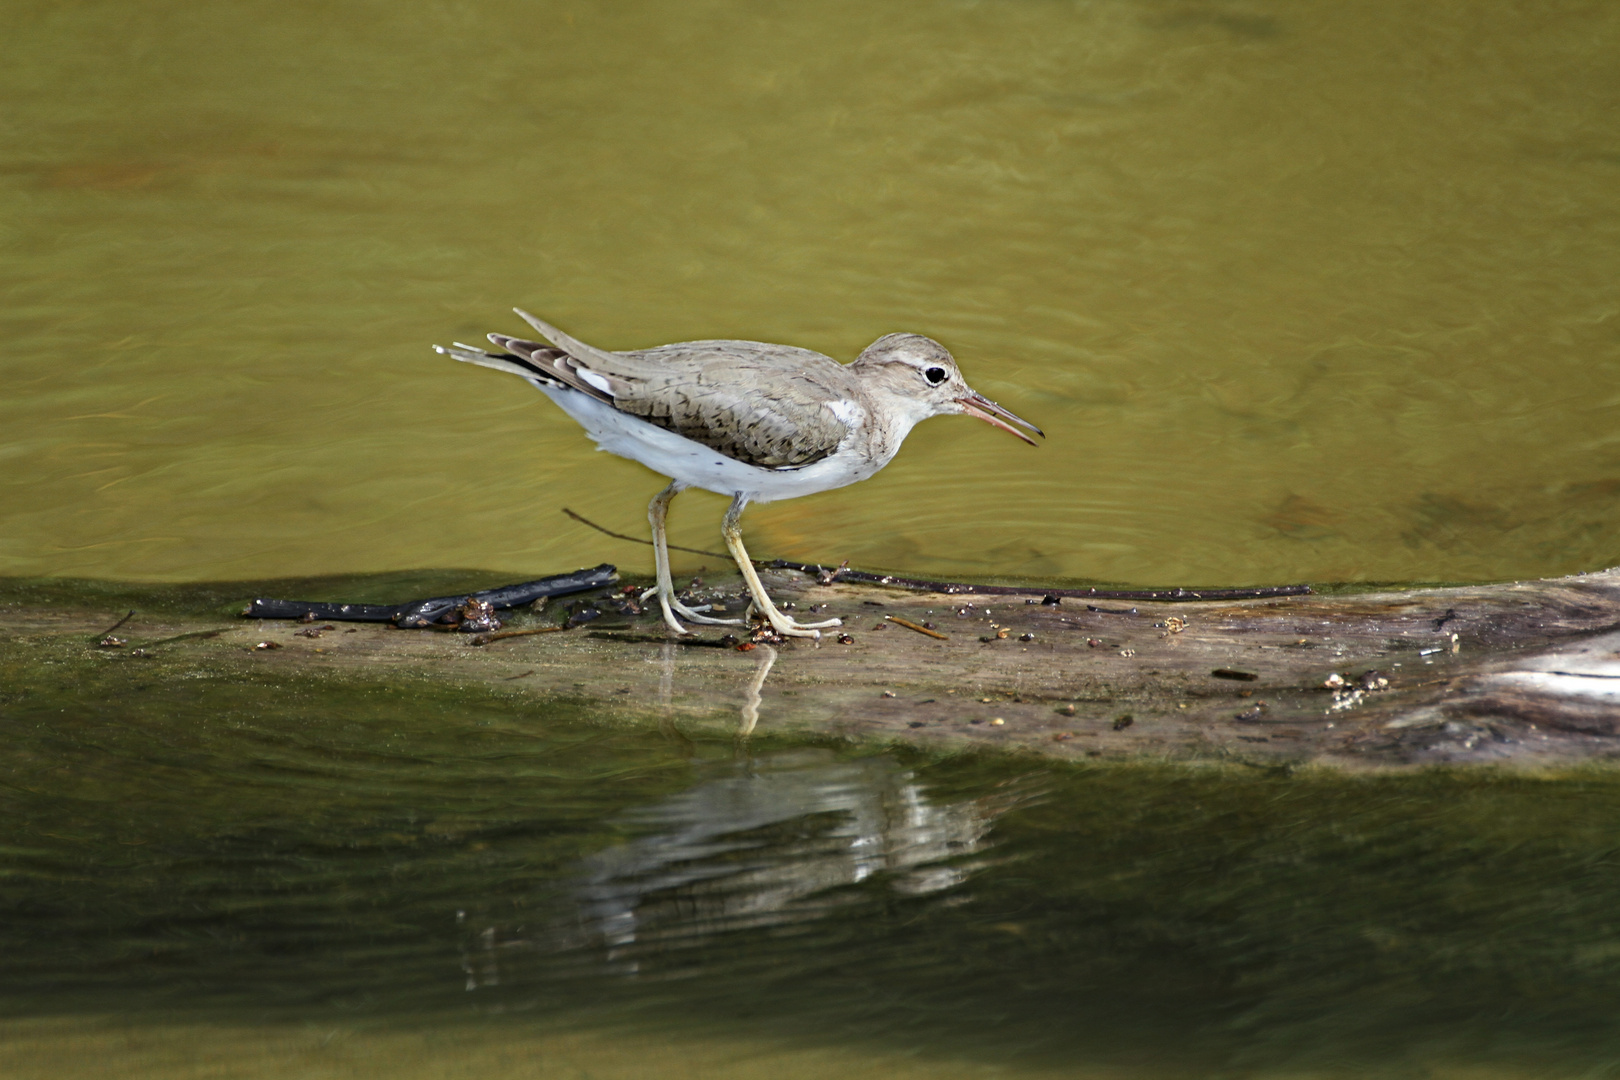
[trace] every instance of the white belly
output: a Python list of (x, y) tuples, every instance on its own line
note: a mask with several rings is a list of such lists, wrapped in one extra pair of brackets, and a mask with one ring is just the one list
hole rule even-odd
[(892, 451), (878, 458), (859, 453), (852, 448), (853, 437), (847, 438), (835, 453), (811, 465), (791, 470), (765, 469), (739, 462), (678, 434), (623, 413), (608, 404), (571, 388), (553, 386), (535, 381), (535, 385), (583, 427), (599, 448), (638, 462), (660, 474), (684, 484), (728, 496), (744, 495), (752, 502), (764, 502), (807, 495), (838, 488), (871, 477), (892, 459)]

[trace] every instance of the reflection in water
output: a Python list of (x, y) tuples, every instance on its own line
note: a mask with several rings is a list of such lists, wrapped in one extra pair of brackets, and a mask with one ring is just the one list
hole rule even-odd
[[(741, 740), (752, 734), (758, 722), (764, 684), (778, 657), (776, 650), (768, 645), (761, 645), (756, 648), (757, 657), (755, 670), (744, 688), (737, 735)], [(661, 647), (660, 657), (659, 700), (663, 711), (659, 728), (673, 743), (689, 747), (690, 743), (674, 724), (673, 697), (676, 643), (667, 640)]]
[(745, 737), (753, 732), (759, 718), (759, 709), (762, 701), (761, 692), (764, 684), (777, 658), (777, 652), (767, 644), (759, 647), (760, 656), (755, 672), (746, 689), (738, 732), (739, 737)]
[(843, 762), (827, 751), (799, 750), (709, 766), (718, 774), (675, 796), (625, 815), (625, 824), (646, 834), (586, 858), (579, 866), (569, 893), (569, 906), (536, 941), (505, 940), (495, 926), (483, 930), (476, 956), (467, 957), (468, 989), (499, 984), (502, 952), (601, 949), (610, 969), (634, 975), (650, 957), (704, 943), (718, 933), (808, 921), (858, 898), (835, 890), (875, 879), (905, 897), (935, 894), (963, 883), (982, 862), (965, 858), (985, 852), (994, 820), (1035, 794), (1027, 783), (1018, 780), (975, 798), (946, 803), (931, 801), (912, 773), (884, 756)]

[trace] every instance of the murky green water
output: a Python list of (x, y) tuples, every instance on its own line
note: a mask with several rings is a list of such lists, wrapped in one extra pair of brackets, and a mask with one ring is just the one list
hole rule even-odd
[[(887, 472), (858, 488), (753, 510), (748, 521), (758, 552), (936, 574), (1065, 577), (1141, 583), (1484, 579), (1569, 572), (1618, 562), (1620, 255), (1620, 9), (1595, 3), (937, 2), (889, 5), (478, 3), (13, 3), (0, 44), (0, 380), (0, 573), (198, 580), (461, 565), (533, 573), (643, 555), (565, 519), (561, 505), (636, 532), (658, 478), (595, 452), (566, 418), (520, 382), (436, 358), (427, 344), (520, 326), (506, 309), (518, 303), (607, 348), (719, 335), (790, 341), (847, 358), (884, 331), (921, 330), (950, 344), (976, 386), (1044, 426), (1052, 438), (1037, 452), (962, 418), (926, 424)], [(676, 541), (712, 547), (719, 500), (694, 494), (676, 508)]]
[(540, 713), (422, 683), (379, 685), (192, 678), (185, 686), (140, 684), (120, 660), (33, 675), (0, 715), (6, 765), (0, 807), (7, 827), (0, 865), (0, 1066), (7, 1076), (832, 1076), (1608, 1076), (1619, 1048), (1620, 946), (1614, 833), (1620, 790), (1612, 776), (1547, 780), (1429, 775), (1378, 779), (1121, 766), (1083, 768), (797, 744), (763, 735), (746, 744), (671, 729), (600, 728), (563, 702)]

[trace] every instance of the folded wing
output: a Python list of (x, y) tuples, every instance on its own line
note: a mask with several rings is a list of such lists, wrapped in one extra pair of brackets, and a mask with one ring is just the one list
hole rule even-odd
[(843, 365), (819, 353), (780, 345), (735, 341), (692, 342), (616, 354), (588, 346), (520, 311), (553, 345), (490, 333), (489, 339), (505, 352), (496, 354), (462, 345), (438, 350), (457, 359), (517, 374), (533, 382), (571, 388), (744, 463), (770, 469), (799, 469), (831, 455), (850, 432), (846, 421), (853, 380)]

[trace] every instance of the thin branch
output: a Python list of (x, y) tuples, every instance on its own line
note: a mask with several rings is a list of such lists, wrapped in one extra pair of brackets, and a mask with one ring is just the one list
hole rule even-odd
[(143, 648), (153, 647), (183, 640), (211, 638), (221, 635), (231, 628), (227, 627), (208, 630), (189, 632), (151, 641), (143, 644)]
[[(859, 582), (956, 595), (961, 594), (990, 596), (1007, 595), (1026, 596), (1039, 593), (1056, 600), (1061, 597), (1156, 601), (1226, 600), (1307, 595), (1313, 591), (1306, 585), (1296, 585), (1225, 589), (1114, 590), (1093, 588), (1069, 589), (1038, 586), (998, 586), (925, 580), (853, 570), (844, 565), (834, 569), (782, 559), (757, 560), (753, 563), (760, 568), (790, 569), (811, 575), (821, 584), (840, 582)], [(652, 541), (615, 532), (593, 522), (567, 508), (561, 508), (569, 517), (608, 536), (650, 546)], [(670, 545), (670, 550), (678, 550), (724, 560), (731, 556), (713, 552)]]
[(815, 577), (820, 584), (859, 582), (953, 595), (1028, 596), (1043, 594), (1055, 602), (1060, 598), (1095, 598), (1115, 600), (1176, 601), (1248, 599), (1306, 595), (1313, 592), (1308, 585), (1297, 585), (1218, 589), (1115, 590), (1092, 588), (1071, 589), (1042, 586), (1002, 586), (925, 580), (853, 570), (844, 565), (832, 571), (821, 565), (777, 559), (768, 561), (756, 560), (756, 565), (766, 568), (795, 570)]
[(116, 623), (103, 632), (94, 639), (97, 642), (109, 636), (126, 623), (136, 614), (136, 610), (130, 609), (127, 614)]
[(547, 633), (561, 632), (569, 628), (562, 626), (549, 626), (539, 628), (522, 630), (481, 633), (471, 638), (467, 644), (473, 646), (483, 646), (495, 641)]
[(939, 640), (948, 640), (948, 635), (936, 631), (905, 619), (892, 615), (884, 615), (886, 620), (906, 628)]
[[(653, 546), (650, 540), (615, 532), (589, 520), (567, 508), (562, 508), (562, 512), (576, 521), (611, 537), (649, 546)], [(722, 560), (729, 559), (730, 555), (671, 544), (667, 544), (668, 549), (702, 555)]]

